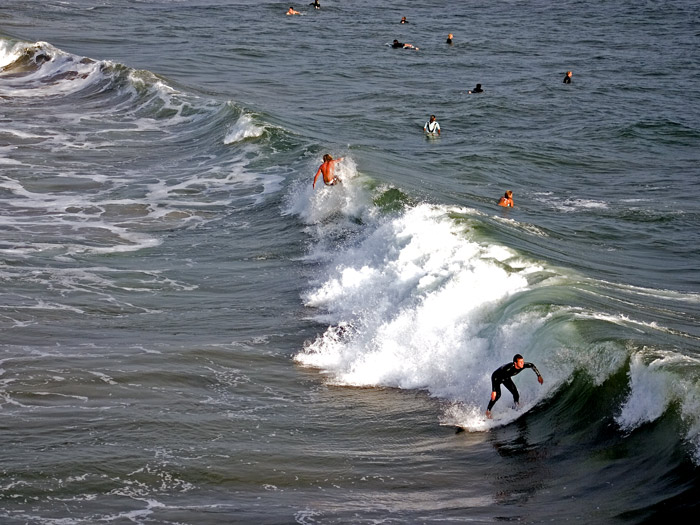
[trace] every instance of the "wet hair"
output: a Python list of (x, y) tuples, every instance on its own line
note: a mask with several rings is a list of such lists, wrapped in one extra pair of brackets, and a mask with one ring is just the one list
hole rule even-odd
[(512, 198), (513, 193), (512, 190), (508, 190), (505, 192), (505, 196), (508, 198)]
[(324, 162), (327, 162), (334, 159), (333, 158), (330, 154), (324, 154), (323, 159)]
[(515, 363), (516, 362), (520, 359), (524, 359), (522, 355), (520, 354), (515, 354), (513, 358), (513, 362)]

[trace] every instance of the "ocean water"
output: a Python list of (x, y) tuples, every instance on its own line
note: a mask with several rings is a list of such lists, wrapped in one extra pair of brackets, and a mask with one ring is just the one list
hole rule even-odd
[[(700, 205), (700, 88), (698, 7), (688, 0), (654, 2), (544, 1), (382, 3), (321, 0), (321, 10), (296, 4), (301, 16), (285, 16), (289, 3), (211, 0), (75, 0), (35, 2), (5, 0), (0, 7), (0, 518), (1, 524), (205, 523), (650, 523), (687, 517), (700, 508)], [(491, 373), (516, 353), (538, 366), (544, 385), (528, 369), (514, 379), (523, 398), (517, 411), (507, 390), (486, 420)], [(339, 158), (340, 186), (311, 188), (324, 152)], [(421, 126), (434, 113), (443, 129), (440, 138), (426, 141)], [(515, 208), (503, 210), (494, 204), (507, 188), (514, 191)], [(419, 50), (391, 49), (393, 39), (414, 44)], [(567, 69), (574, 71), (571, 85), (561, 83)], [(467, 94), (479, 82), (486, 93)]]

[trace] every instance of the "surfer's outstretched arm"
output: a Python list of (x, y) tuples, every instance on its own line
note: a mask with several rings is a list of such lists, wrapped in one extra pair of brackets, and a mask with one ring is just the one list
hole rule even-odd
[(543, 384), (543, 379), (541, 375), (536, 366), (532, 363), (525, 363), (523, 368), (532, 368), (535, 373), (536, 373), (538, 379), (538, 383)]
[(313, 181), (312, 188), (315, 188), (315, 185), (318, 178), (322, 171), (321, 167), (320, 166), (316, 173)]

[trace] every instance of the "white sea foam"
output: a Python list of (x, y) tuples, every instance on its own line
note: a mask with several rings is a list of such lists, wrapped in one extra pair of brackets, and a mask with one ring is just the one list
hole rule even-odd
[(640, 354), (635, 354), (630, 361), (630, 393), (623, 405), (621, 412), (616, 418), (617, 423), (625, 430), (631, 430), (642, 424), (656, 420), (663, 414), (672, 398), (672, 387), (673, 377), (662, 370), (662, 361), (656, 360), (649, 364), (645, 364)]
[[(529, 293), (555, 294), (558, 286), (571, 290), (571, 276), (524, 257), (503, 245), (472, 241), (462, 221), (452, 220), (455, 214), (464, 217), (460, 210), (423, 204), (385, 218), (372, 206), (372, 195), (350, 159), (342, 162), (345, 183), (341, 186), (312, 190), (306, 185), (295, 189), (288, 210), (299, 215), (309, 226), (308, 231), (317, 239), (308, 258), (321, 266), (303, 297), (306, 305), (317, 310), (316, 319), (330, 326), (295, 357), (298, 363), (320, 369), (331, 383), (358, 386), (383, 386), (424, 390), (447, 402), (440, 422), (479, 431), (510, 422), (571, 379), (575, 370), (585, 371), (598, 386), (627, 363), (629, 348), (616, 341), (589, 342), (581, 340), (572, 321), (588, 319), (646, 330), (657, 326), (620, 315), (585, 311), (571, 306), (537, 308), (541, 299), (527, 307)], [(651, 368), (634, 360), (630, 376), (632, 394), (617, 419), (622, 429), (632, 429), (663, 414), (671, 401), (669, 377), (658, 363)], [(508, 360), (518, 351), (537, 364), (546, 379), (542, 387), (527, 370), (517, 380), (521, 396), (521, 411), (512, 410), (507, 392), (499, 404), (496, 417), (488, 422), (482, 415), (490, 393), (490, 373)], [(693, 421), (687, 439), (700, 440), (700, 425), (687, 407), (687, 418)], [(692, 395), (683, 396), (684, 406), (693, 407)]]
[(0, 40), (0, 69), (10, 64), (18, 59), (26, 48), (26, 44), (18, 43), (20, 44), (12, 44), (8, 41), (3, 39), (4, 40)]
[(246, 139), (259, 137), (263, 135), (265, 128), (254, 123), (252, 115), (242, 114), (238, 119), (236, 123), (231, 126), (224, 139), (224, 144), (232, 144)]
[(539, 192), (534, 194), (534, 199), (539, 202), (548, 207), (552, 207), (561, 212), (575, 212), (584, 210), (599, 209), (605, 209), (609, 208), (609, 203), (600, 200), (577, 198), (567, 198), (563, 199), (557, 198), (552, 198), (553, 194), (552, 192)]
[(93, 83), (102, 76), (101, 70), (102, 63), (91, 60), (85, 60), (60, 50), (45, 42), (38, 42), (34, 44), (16, 44), (9, 53), (5, 52), (2, 56), (15, 60), (23, 54), (45, 55), (51, 58), (47, 61), (38, 64), (35, 70), (29, 71), (17, 78), (5, 78), (0, 86), (0, 95), (16, 97), (32, 97), (40, 95), (64, 95), (78, 91)]
[[(409, 209), (395, 217), (383, 218), (369, 211), (370, 196), (347, 198), (356, 192), (360, 177), (349, 177), (342, 187), (305, 190), (297, 194), (308, 198), (304, 206), (297, 203), (298, 213), (309, 223), (316, 222), (318, 240), (313, 257), (325, 263), (318, 280), (304, 297), (306, 305), (319, 310), (318, 319), (332, 325), (295, 357), (300, 364), (320, 368), (333, 383), (358, 386), (387, 386), (411, 389), (425, 389), (432, 395), (452, 402), (442, 421), (479, 430), (517, 418), (522, 412), (510, 411), (505, 400), (501, 418), (486, 423), (483, 413), (490, 389), (490, 373), (497, 367), (510, 360), (515, 352), (527, 352), (542, 364), (547, 352), (538, 350), (541, 337), (535, 335), (548, 317), (537, 312), (508, 315), (501, 310), (511, 297), (528, 290), (527, 274), (542, 270), (541, 265), (530, 263), (505, 246), (469, 241), (463, 230), (450, 216), (454, 210), (424, 204)], [(325, 242), (337, 233), (328, 221), (339, 216), (360, 216), (363, 226), (358, 241), (348, 246)], [(547, 387), (538, 385), (533, 374), (521, 382), (523, 410), (531, 407), (568, 375), (570, 370), (550, 375)]]
[(665, 414), (672, 402), (678, 404), (685, 427), (685, 438), (694, 450), (694, 459), (696, 464), (700, 463), (700, 395), (697, 388), (697, 374), (689, 374), (690, 371), (700, 369), (700, 360), (677, 352), (646, 349), (635, 354), (631, 357), (629, 374), (630, 384), (630, 392), (620, 408), (620, 413), (614, 418), (619, 426), (627, 432), (633, 432), (642, 425), (653, 422)]

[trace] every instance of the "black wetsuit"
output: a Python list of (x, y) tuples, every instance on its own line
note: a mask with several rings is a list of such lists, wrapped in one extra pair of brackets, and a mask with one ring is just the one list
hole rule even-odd
[(393, 49), (394, 48), (402, 48), (404, 47), (404, 43), (403, 43), (396, 41), (392, 44)]
[(563, 83), (568, 84), (572, 83), (571, 82), (571, 77), (569, 77), (568, 75), (564, 77), (563, 82)]
[(519, 373), (526, 368), (532, 368), (539, 378), (541, 374), (533, 363), (525, 362), (522, 369), (517, 369), (514, 362), (511, 362), (502, 366), (495, 371), (493, 373), (491, 377), (492, 387), (492, 391), (496, 391), (496, 398), (490, 401), (487, 408), (489, 412), (501, 396), (501, 392), (500, 385), (502, 384), (510, 391), (513, 396), (515, 404), (519, 402), (519, 394), (517, 389), (511, 378)]

